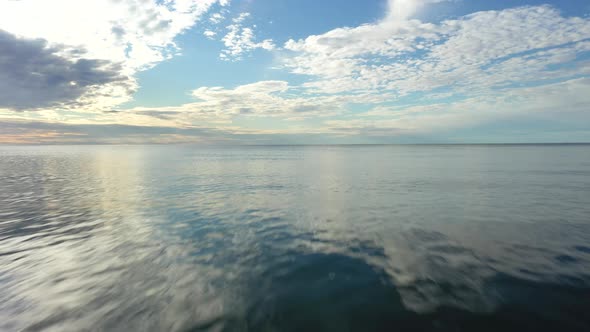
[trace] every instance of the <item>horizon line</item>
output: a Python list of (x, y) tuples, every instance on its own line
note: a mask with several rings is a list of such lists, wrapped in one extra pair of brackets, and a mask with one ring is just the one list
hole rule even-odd
[(138, 146), (142, 145), (165, 146), (180, 146), (178, 145), (187, 146), (189, 145), (194, 146), (231, 147), (266, 147), (275, 146), (279, 147), (298, 146), (504, 146), (533, 145), (590, 145), (590, 142), (532, 142), (518, 143), (514, 142), (508, 143), (330, 143), (290, 144), (286, 143), (282, 144), (225, 144), (186, 142), (170, 143), (102, 143), (93, 142), (83, 143), (4, 143), (0, 142), (0, 147), (5, 146), (86, 146), (92, 145), (97, 146)]

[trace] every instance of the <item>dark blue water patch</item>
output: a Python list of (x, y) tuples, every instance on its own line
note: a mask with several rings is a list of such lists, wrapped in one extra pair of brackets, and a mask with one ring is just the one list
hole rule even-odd
[(514, 244), (506, 248), (507, 251), (512, 252), (516, 254), (520, 254), (525, 253), (534, 255), (543, 254), (551, 254), (552, 252), (551, 250), (539, 246), (533, 245), (518, 244)]
[(564, 274), (560, 275), (556, 278), (556, 283), (560, 285), (566, 285), (572, 287), (576, 287), (581, 289), (590, 288), (590, 273), (581, 273), (576, 275), (568, 275)]
[(579, 260), (579, 259), (570, 255), (563, 254), (565, 255), (560, 255), (555, 257), (555, 260), (559, 262), (561, 264), (567, 264), (565, 265), (574, 264), (580, 261)]
[(374, 244), (367, 241), (362, 241), (356, 245), (351, 246), (348, 250), (354, 254), (360, 254), (372, 257), (384, 258), (388, 257), (387, 256), (384, 249)]
[(436, 245), (429, 248), (430, 251), (453, 255), (462, 254), (468, 254), (472, 253), (472, 251), (466, 248), (460, 246), (454, 245)]
[(244, 323), (248, 330), (321, 331), (371, 330), (389, 317), (404, 311), (401, 299), (385, 273), (361, 260), (344, 255), (311, 253), (295, 256), (289, 268), (289, 273), (273, 277), (269, 282), (267, 287), (253, 294), (254, 301), (250, 304), (247, 316)]
[(584, 246), (575, 246), (574, 249), (578, 251), (583, 253), (590, 254), (590, 247)]
[[(242, 316), (227, 316), (193, 327), (190, 331), (394, 331), (577, 331), (586, 331), (590, 326), (590, 320), (585, 313), (585, 305), (590, 305), (590, 288), (573, 287), (556, 284), (532, 282), (507, 275), (497, 274), (485, 283), (483, 294), (496, 301), (493, 310), (482, 312), (442, 305), (429, 312), (419, 313), (407, 308), (397, 287), (384, 271), (371, 265), (360, 259), (338, 254), (298, 253), (291, 252), (294, 258), (288, 266), (289, 273), (268, 273), (265, 277), (271, 280), (254, 279), (252, 289), (256, 291), (249, 294), (248, 308)], [(415, 282), (413, 286), (418, 290), (434, 285), (441, 290), (440, 295), (453, 297), (460, 293), (474, 291), (466, 286), (449, 283), (436, 283), (432, 280), (424, 279)]]
[(440, 232), (422, 229), (413, 229), (405, 235), (414, 243), (425, 243), (440, 242), (448, 240), (446, 236)]
[(551, 330), (572, 331), (582, 331), (590, 329), (590, 318), (586, 313), (586, 308), (590, 307), (590, 287), (570, 284), (534, 282), (502, 274), (501, 273), (486, 283), (486, 290), (489, 295), (496, 298), (499, 303), (499, 308), (492, 317), (501, 322), (506, 318), (508, 322), (517, 324), (524, 327), (539, 329), (543, 331)]

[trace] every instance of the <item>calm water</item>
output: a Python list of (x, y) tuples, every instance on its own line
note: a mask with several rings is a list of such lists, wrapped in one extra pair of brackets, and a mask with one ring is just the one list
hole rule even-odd
[(465, 331), (590, 330), (590, 167), (590, 146), (352, 146), (211, 148), (175, 146), (0, 147), (0, 330), (5, 331), (339, 331)]

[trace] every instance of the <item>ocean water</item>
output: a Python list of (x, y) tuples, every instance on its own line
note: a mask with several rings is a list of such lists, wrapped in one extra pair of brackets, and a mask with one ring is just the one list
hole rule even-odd
[(433, 146), (304, 146), (258, 147), (140, 146), (0, 146), (0, 331), (500, 331), (590, 331), (590, 145), (493, 145)]

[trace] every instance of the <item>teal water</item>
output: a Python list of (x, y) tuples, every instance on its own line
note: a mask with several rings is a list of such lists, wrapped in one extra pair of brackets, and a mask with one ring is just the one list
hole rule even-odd
[(278, 147), (119, 146), (0, 146), (0, 331), (518, 331), (541, 330), (590, 331), (590, 159), (590, 145), (510, 145), (434, 146), (304, 146)]

